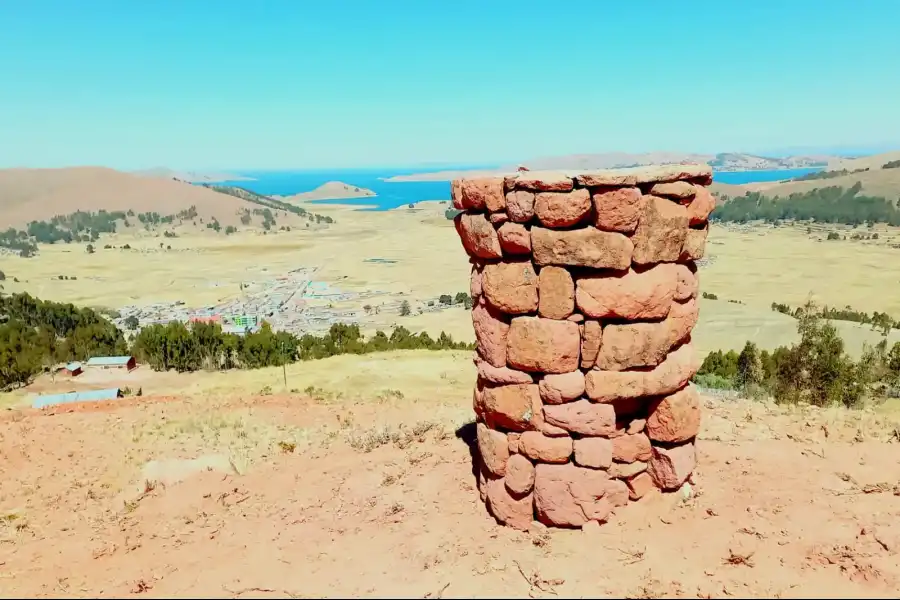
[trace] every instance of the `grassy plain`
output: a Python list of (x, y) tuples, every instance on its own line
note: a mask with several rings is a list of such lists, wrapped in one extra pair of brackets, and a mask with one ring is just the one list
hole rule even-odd
[[(180, 300), (196, 308), (241, 295), (240, 283), (275, 278), (300, 267), (318, 267), (314, 278), (347, 292), (384, 291), (373, 298), (335, 300), (335, 307), (359, 319), (367, 333), (397, 325), (437, 335), (442, 330), (461, 340), (474, 340), (468, 313), (461, 306), (438, 310), (427, 306), (440, 295), (468, 291), (469, 266), (451, 222), (442, 216), (447, 204), (433, 202), (385, 212), (358, 210), (354, 207), (310, 203), (309, 208), (334, 217), (338, 222), (327, 229), (295, 229), (289, 232), (240, 232), (231, 236), (184, 228), (175, 239), (144, 232), (115, 234), (94, 244), (98, 251), (89, 255), (82, 244), (42, 246), (39, 255), (29, 259), (0, 255), (0, 267), (5, 273), (4, 292), (27, 291), (42, 298), (115, 309), (125, 305)], [(811, 297), (821, 304), (900, 315), (900, 248), (900, 231), (881, 227), (857, 230), (865, 234), (879, 233), (879, 240), (852, 241), (850, 228), (817, 228), (808, 234), (806, 226), (741, 228), (713, 225), (707, 248), (708, 264), (701, 269), (701, 289), (720, 298), (701, 302), (701, 320), (693, 337), (701, 352), (722, 348), (740, 349), (748, 338), (767, 348), (790, 343), (795, 337), (795, 320), (770, 310), (773, 301), (799, 305)], [(868, 327), (839, 321), (838, 326), (852, 352), (880, 338)], [(827, 232), (836, 229), (847, 236), (847, 240), (824, 241)], [(402, 318), (398, 311), (403, 300), (409, 300), (414, 314)], [(894, 331), (891, 340), (900, 339), (900, 332)]]

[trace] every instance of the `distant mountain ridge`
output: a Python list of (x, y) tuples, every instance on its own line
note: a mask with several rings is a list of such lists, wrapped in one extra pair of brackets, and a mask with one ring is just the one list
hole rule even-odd
[(821, 155), (812, 155), (790, 156), (781, 158), (760, 156), (742, 153), (720, 153), (710, 160), (705, 161), (716, 170), (725, 171), (772, 170), (778, 170), (825, 167), (832, 161), (840, 157)]
[[(619, 153), (587, 154), (535, 159), (524, 163), (528, 168), (536, 170), (625, 168), (661, 164), (694, 163), (706, 163), (720, 171), (765, 170), (776, 170), (827, 166), (829, 160), (837, 157), (821, 155), (805, 156), (792, 156), (780, 158), (760, 156), (746, 153), (732, 153), (706, 154), (667, 152), (652, 152), (639, 154)], [(515, 166), (508, 168), (514, 170)]]
[(166, 179), (172, 179), (189, 183), (215, 183), (227, 181), (252, 181), (252, 178), (242, 176), (223, 172), (181, 171), (175, 170), (165, 167), (157, 167), (149, 169), (134, 171), (132, 173), (139, 176)]
[[(705, 163), (720, 171), (783, 170), (802, 168), (823, 168), (834, 162), (846, 160), (840, 157), (825, 155), (810, 155), (779, 157), (767, 157), (744, 153), (733, 153), (706, 154), (671, 152), (628, 153), (615, 152), (614, 153), (580, 154), (538, 158), (519, 163), (533, 170), (556, 170), (577, 171), (624, 168), (664, 164), (693, 163)], [(519, 165), (507, 165), (494, 169), (466, 170), (449, 170), (392, 177), (386, 180), (391, 182), (410, 181), (442, 181), (462, 177), (488, 176), (515, 172)]]

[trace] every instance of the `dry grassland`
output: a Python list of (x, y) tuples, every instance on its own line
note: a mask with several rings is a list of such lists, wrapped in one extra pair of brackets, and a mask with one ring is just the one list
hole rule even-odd
[[(37, 257), (29, 259), (0, 255), (0, 267), (6, 274), (5, 292), (27, 291), (42, 298), (117, 309), (123, 305), (182, 300), (189, 306), (202, 307), (240, 295), (239, 283), (274, 278), (300, 267), (319, 267), (315, 278), (349, 292), (379, 291), (388, 292), (375, 298), (334, 302), (334, 308), (356, 312), (366, 332), (401, 324), (414, 331), (428, 331), (434, 335), (443, 330), (460, 340), (473, 341), (468, 312), (459, 307), (419, 313), (427, 301), (468, 289), (469, 265), (452, 225), (443, 216), (444, 204), (422, 203), (422, 208), (375, 212), (333, 205), (309, 204), (310, 209), (333, 216), (338, 223), (326, 229), (271, 233), (243, 232), (229, 236), (208, 232), (184, 231), (177, 239), (121, 233), (99, 241), (97, 252), (89, 256), (81, 245), (43, 246)], [(695, 341), (702, 352), (720, 348), (740, 348), (748, 338), (767, 348), (792, 342), (796, 322), (770, 310), (772, 301), (801, 305), (811, 296), (821, 304), (900, 314), (900, 249), (889, 247), (900, 242), (900, 232), (879, 226), (879, 241), (818, 241), (826, 230), (806, 234), (806, 227), (756, 228), (745, 232), (713, 225), (706, 250), (710, 263), (701, 270), (701, 289), (719, 295), (719, 301), (703, 301)], [(853, 353), (879, 338), (869, 327), (843, 322), (837, 324)], [(413, 316), (399, 317), (399, 305), (404, 298), (413, 304)], [(104, 244), (131, 244), (132, 250), (101, 249)], [(361, 309), (366, 303), (374, 307), (370, 316)], [(368, 262), (372, 258), (389, 259), (394, 263)], [(78, 280), (58, 280), (61, 273)], [(161, 242), (173, 249), (159, 249)]]

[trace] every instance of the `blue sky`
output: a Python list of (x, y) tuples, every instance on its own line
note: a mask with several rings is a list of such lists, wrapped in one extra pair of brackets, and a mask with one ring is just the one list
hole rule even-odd
[(0, 167), (98, 164), (127, 169), (164, 165), (182, 168), (298, 168), (490, 163), (561, 154), (615, 151), (783, 151), (794, 147), (880, 150), (900, 145), (900, 33), (900, 2), (894, 0), (617, 1), (542, 2), (487, 0), (164, 1), (30, 0), (0, 3)]

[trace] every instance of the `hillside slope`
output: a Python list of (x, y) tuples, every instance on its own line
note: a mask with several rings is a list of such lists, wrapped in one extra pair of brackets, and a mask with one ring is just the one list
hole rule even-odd
[(844, 169), (851, 171), (858, 169), (868, 169), (873, 170), (882, 169), (883, 165), (889, 162), (900, 160), (900, 150), (853, 159), (835, 158), (829, 161), (828, 166), (828, 170), (839, 170)]
[[(769, 197), (779, 196), (783, 198), (795, 193), (803, 193), (815, 189), (830, 187), (840, 187), (848, 189), (858, 183), (862, 186), (861, 194), (871, 196), (883, 197), (890, 200), (900, 199), (900, 168), (884, 169), (878, 167), (868, 171), (864, 171), (823, 179), (816, 179), (797, 181), (772, 182), (738, 185), (715, 183), (710, 187), (714, 192), (727, 195), (731, 197), (741, 196), (748, 192), (759, 192)], [(855, 166), (856, 169), (867, 168), (863, 166)], [(882, 157), (889, 155), (878, 155)], [(890, 159), (879, 159), (886, 161)]]
[[(78, 167), (58, 169), (16, 169), (0, 170), (0, 227), (22, 227), (33, 220), (48, 220), (54, 216), (70, 214), (76, 211), (115, 211), (154, 212), (164, 215), (174, 214), (195, 205), (199, 217), (207, 221), (215, 218), (223, 225), (241, 225), (240, 213), (260, 207), (242, 199), (190, 184), (162, 178), (145, 177), (99, 167)], [(285, 224), (289, 224), (293, 215), (284, 215)]]

